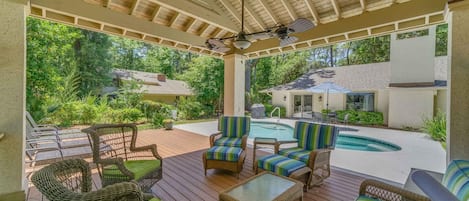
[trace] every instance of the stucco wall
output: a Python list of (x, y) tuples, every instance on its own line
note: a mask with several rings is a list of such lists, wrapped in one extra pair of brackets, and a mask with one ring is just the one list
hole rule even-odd
[[(277, 91), (272, 93), (272, 105), (284, 107), (286, 108), (286, 116), (289, 117), (291, 115), (292, 111), (291, 109), (287, 107), (288, 96), (288, 93), (285, 91)], [(287, 98), (287, 100), (284, 100), (284, 96), (286, 96)]]
[(435, 77), (434, 70), (435, 40), (435, 27), (433, 26), (429, 28), (429, 35), (427, 36), (416, 37), (407, 39), (396, 40), (397, 34), (395, 33), (391, 34), (391, 47), (390, 51), (391, 73), (391, 83), (406, 83), (433, 82)]
[(388, 123), (389, 127), (394, 128), (400, 128), (407, 127), (418, 128), (422, 127), (424, 117), (425, 118), (429, 118), (433, 117), (434, 101), (434, 89), (412, 89), (394, 88), (389, 90), (389, 116)]
[(434, 112), (437, 112), (438, 110), (446, 114), (447, 114), (448, 109), (447, 100), (447, 89), (440, 89), (442, 90), (437, 90), (436, 103), (435, 102), (436, 107)]
[(389, 101), (389, 91), (385, 89), (381, 90), (377, 90), (379, 91), (375, 92), (375, 110), (378, 112), (382, 112), (384, 121), (384, 124), (388, 124), (388, 120), (389, 108), (388, 109)]

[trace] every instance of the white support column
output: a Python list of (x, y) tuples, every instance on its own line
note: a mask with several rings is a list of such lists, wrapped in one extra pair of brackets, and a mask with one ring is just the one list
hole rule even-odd
[(469, 160), (469, 132), (469, 48), (469, 1), (465, 0), (465, 1), (456, 2), (449, 5), (450, 12), (448, 18), (449, 35), (448, 38), (448, 86), (449, 90), (448, 97), (449, 108), (447, 116), (448, 121), (447, 126), (447, 160), (462, 159)]
[(224, 56), (224, 115), (235, 116), (244, 116), (245, 108), (245, 56), (238, 54), (232, 54)]
[(4, 0), (0, 2), (0, 11), (1, 15), (0, 20), (0, 48), (2, 51), (0, 55), (0, 133), (6, 134), (0, 142), (0, 200), (25, 200), (25, 195), (24, 191), (27, 187), (24, 182), (25, 175), (24, 170), (24, 147), (25, 143), (24, 126), (25, 117), (24, 113), (25, 103), (25, 73), (26, 67), (25, 56), (26, 38), (25, 40), (26, 28), (26, 16), (29, 11), (24, 0)]

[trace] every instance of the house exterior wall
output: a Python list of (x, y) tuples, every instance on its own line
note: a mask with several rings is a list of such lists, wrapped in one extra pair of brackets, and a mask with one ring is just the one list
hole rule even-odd
[(166, 95), (148, 94), (143, 94), (142, 99), (145, 100), (149, 100), (153, 101), (162, 102), (168, 104), (174, 104), (176, 101), (176, 96), (174, 95)]
[(441, 112), (447, 114), (448, 105), (447, 104), (447, 89), (439, 89), (441, 90), (437, 90), (436, 101), (435, 106), (436, 104), (436, 110), (434, 112), (440, 111)]
[(399, 40), (396, 39), (397, 33), (391, 34), (391, 47), (390, 51), (391, 73), (391, 83), (425, 83), (423, 82), (433, 83), (435, 78), (434, 67), (435, 43), (435, 26), (429, 27), (429, 34), (430, 35)]
[[(287, 91), (276, 91), (272, 93), (272, 105), (283, 107), (285, 107), (286, 109), (286, 116), (289, 117), (289, 112), (292, 113), (288, 107), (287, 107), (288, 95)], [(286, 96), (287, 98), (287, 100), (284, 100), (284, 96)]]
[(388, 124), (389, 107), (389, 91), (385, 89), (383, 89), (375, 92), (375, 109), (377, 112), (381, 112), (383, 115), (383, 120), (384, 124)]
[(422, 127), (424, 118), (433, 118), (434, 102), (434, 96), (435, 92), (434, 89), (420, 89), (398, 88), (394, 88), (389, 90), (389, 113), (388, 126), (392, 128), (400, 128), (407, 127), (418, 128)]

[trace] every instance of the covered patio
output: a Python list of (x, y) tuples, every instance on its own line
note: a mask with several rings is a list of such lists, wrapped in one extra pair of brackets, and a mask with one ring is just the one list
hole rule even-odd
[[(224, 115), (244, 115), (244, 100), (245, 60), (332, 44), (344, 41), (360, 39), (397, 32), (418, 29), (441, 23), (449, 23), (448, 52), (448, 90), (447, 162), (454, 159), (469, 159), (469, 137), (466, 133), (469, 127), (466, 121), (469, 117), (469, 103), (467, 86), (469, 85), (468, 35), (469, 25), (469, 0), (310, 0), (259, 0), (247, 1), (245, 7), (245, 33), (258, 32), (279, 24), (286, 25), (299, 18), (307, 18), (317, 26), (302, 33), (291, 34), (299, 39), (280, 48), (277, 37), (253, 42), (250, 47), (243, 50), (233, 47), (230, 40), (224, 41), (230, 51), (220, 52), (205, 45), (206, 39), (236, 36), (241, 30), (241, 1), (236, 0), (47, 0), (7, 0), (0, 2), (0, 24), (2, 28), (0, 42), (3, 52), (0, 58), (0, 95), (1, 114), (0, 121), (0, 132), (5, 134), (0, 143), (0, 196), (14, 200), (24, 200), (27, 184), (24, 179), (25, 103), (26, 42), (25, 37), (26, 15), (51, 20), (94, 31), (117, 35), (169, 47), (193, 52), (223, 59), (225, 63), (224, 101)], [(185, 200), (191, 198), (192, 194), (202, 193), (209, 200), (216, 199), (216, 195), (220, 190), (237, 182), (234, 177), (204, 178), (201, 169), (197, 170), (201, 150), (208, 147), (208, 140), (202, 137), (194, 137), (201, 143), (189, 148), (186, 144), (165, 144), (163, 139), (156, 143), (160, 145), (159, 149), (166, 157), (167, 163), (187, 173), (188, 169), (195, 170), (193, 175), (181, 176), (167, 169), (165, 173), (166, 178), (154, 187), (163, 199)], [(313, 195), (307, 194), (306, 198), (324, 200), (315, 197), (322, 194), (324, 199), (339, 200), (349, 200), (355, 196), (362, 177), (336, 169), (325, 185), (319, 189), (324, 192)], [(254, 174), (247, 167), (241, 176), (241, 180)], [(200, 188), (187, 187), (201, 183), (210, 184)], [(402, 67), (402, 71), (414, 72), (419, 70)], [(397, 82), (392, 84), (410, 84)], [(170, 135), (176, 137), (180, 134)]]

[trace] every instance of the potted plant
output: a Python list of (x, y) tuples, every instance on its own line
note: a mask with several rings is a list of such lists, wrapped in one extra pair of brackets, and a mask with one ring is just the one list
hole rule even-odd
[(174, 122), (174, 120), (170, 119), (164, 119), (163, 122), (163, 124), (166, 130), (172, 130)]

